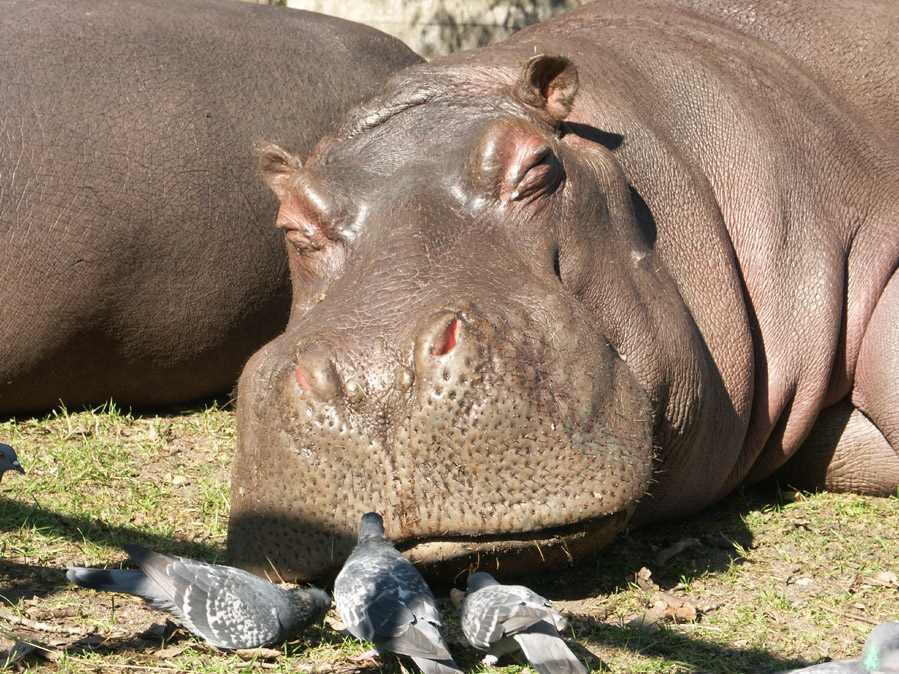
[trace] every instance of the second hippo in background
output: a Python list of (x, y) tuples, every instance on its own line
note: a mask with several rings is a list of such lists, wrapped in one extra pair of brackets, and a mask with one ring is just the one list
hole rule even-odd
[(291, 293), (283, 236), (274, 225), (277, 203), (256, 174), (256, 151), (260, 142), (274, 140), (308, 153), (322, 136), (333, 131), (348, 109), (378, 91), (393, 72), (422, 60), (397, 40), (365, 26), (309, 12), (223, 0), (130, 0), (114, 3), (95, 0), (0, 0), (0, 128), (0, 415), (44, 411), (62, 402), (71, 407), (114, 400), (120, 405), (145, 407), (181, 403), (230, 391), (250, 354), (285, 328)]

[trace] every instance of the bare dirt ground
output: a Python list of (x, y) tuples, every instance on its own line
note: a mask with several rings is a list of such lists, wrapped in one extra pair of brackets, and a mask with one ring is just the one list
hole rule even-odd
[[(233, 655), (211, 648), (130, 597), (71, 588), (64, 577), (69, 565), (116, 566), (126, 560), (118, 546), (127, 541), (208, 561), (224, 561), (228, 484), (234, 436), (233, 414), (215, 407), (194, 412), (136, 416), (107, 411), (56, 415), (47, 419), (0, 422), (0, 439), (14, 443), (28, 476), (8, 474), (0, 486), (0, 668), (11, 655), (10, 670), (59, 672), (208, 671), (398, 672), (412, 664), (389, 655), (379, 666), (349, 660), (366, 646), (339, 634), (340, 623), (333, 609), (325, 625), (283, 647)], [(568, 642), (594, 672), (772, 672), (826, 660), (857, 657), (871, 628), (882, 621), (899, 619), (898, 500), (831, 494), (800, 494), (768, 488), (742, 492), (688, 521), (627, 532), (600, 552), (571, 566), (519, 579), (551, 599), (571, 620)], [(460, 636), (451, 605), (446, 601), (447, 634), (454, 654), (464, 671), (489, 671)], [(523, 665), (510, 657), (495, 671), (517, 673)]]

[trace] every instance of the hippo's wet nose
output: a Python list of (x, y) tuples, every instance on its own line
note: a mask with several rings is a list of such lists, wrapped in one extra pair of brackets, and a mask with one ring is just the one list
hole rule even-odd
[(479, 321), (466, 314), (449, 310), (442, 310), (432, 314), (420, 323), (417, 336), (415, 354), (415, 370), (420, 374), (435, 373), (439, 371), (445, 380), (451, 372), (461, 372), (471, 369), (485, 347), (487, 324), (483, 321)]
[(302, 390), (304, 398), (310, 398), (322, 401), (327, 401), (334, 397), (339, 387), (338, 375), (331, 360), (323, 350), (317, 348), (313, 348), (301, 352), (298, 358), (295, 374), (296, 382)]
[(451, 354), (463, 338), (463, 323), (461, 318), (455, 311), (443, 310), (435, 313), (426, 318), (419, 326), (417, 355), (428, 360), (445, 357)]
[(429, 333), (425, 335), (426, 343), (426, 348), (432, 356), (444, 356), (450, 353), (454, 349), (458, 342), (461, 335), (461, 322), (458, 316), (451, 313), (448, 315), (441, 313), (437, 315), (435, 320), (430, 328)]

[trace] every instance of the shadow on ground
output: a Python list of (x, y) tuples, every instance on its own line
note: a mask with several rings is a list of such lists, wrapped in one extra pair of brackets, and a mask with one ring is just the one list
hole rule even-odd
[[(223, 549), (198, 543), (180, 541), (167, 536), (154, 535), (138, 528), (110, 526), (97, 519), (67, 516), (30, 504), (12, 500), (0, 496), (0, 533), (26, 527), (50, 538), (56, 537), (69, 539), (73, 542), (100, 545), (120, 546), (125, 543), (137, 543), (153, 549), (215, 563), (223, 557)], [(52, 559), (40, 559), (46, 564), (28, 564), (9, 561), (6, 556), (22, 557), (11, 550), (0, 552), (0, 577), (3, 581), (0, 590), (0, 603), (14, 604), (22, 598), (49, 596), (68, 584), (65, 575), (65, 566), (55, 566)], [(123, 551), (120, 557), (109, 559), (109, 565), (115, 567), (119, 561), (127, 561), (127, 556)]]
[(770, 487), (757, 489), (740, 490), (723, 501), (686, 520), (670, 523), (651, 525), (625, 531), (603, 549), (565, 568), (521, 577), (521, 582), (556, 600), (577, 600), (591, 596), (611, 594), (634, 584), (636, 573), (646, 566), (652, 573), (652, 579), (663, 591), (709, 573), (725, 572), (734, 565), (745, 563), (743, 552), (753, 546), (753, 535), (743, 520), (750, 511), (779, 505), (777, 490)]

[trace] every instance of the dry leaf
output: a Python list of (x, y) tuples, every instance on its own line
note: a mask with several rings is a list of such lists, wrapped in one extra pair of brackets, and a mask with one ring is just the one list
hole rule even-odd
[(171, 646), (158, 650), (154, 652), (155, 657), (162, 660), (174, 658), (183, 653), (184, 649), (183, 647), (175, 646)]
[(242, 659), (245, 660), (270, 660), (278, 658), (281, 654), (280, 650), (268, 648), (260, 647), (259, 648), (247, 649), (239, 649), (234, 652)]

